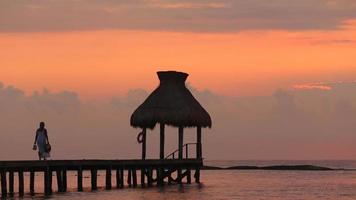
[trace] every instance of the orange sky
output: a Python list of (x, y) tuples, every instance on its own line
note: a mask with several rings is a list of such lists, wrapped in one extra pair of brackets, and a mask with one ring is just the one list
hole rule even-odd
[(350, 22), (342, 30), (318, 31), (245, 31), (233, 33), (201, 33), (179, 32), (141, 31), (127, 31), (111, 30), (97, 31), (17, 33), (0, 33), (0, 81), (7, 85), (11, 84), (24, 90), (30, 94), (34, 90), (40, 90), (45, 87), (52, 91), (69, 90), (78, 92), (83, 98), (98, 99), (124, 95), (128, 90), (137, 88), (152, 89), (158, 84), (157, 79), (154, 73), (158, 70), (178, 70), (190, 73), (189, 83), (200, 89), (208, 89), (218, 93), (230, 96), (259, 95), (270, 94), (276, 89), (290, 87), (295, 84), (319, 82), (352, 81), (356, 74), (356, 32), (355, 23)]

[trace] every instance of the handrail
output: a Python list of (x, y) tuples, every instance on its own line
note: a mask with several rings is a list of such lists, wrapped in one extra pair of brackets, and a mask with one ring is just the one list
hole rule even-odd
[[(197, 145), (197, 143), (187, 143), (183, 145), (183, 152), (185, 147), (185, 158), (189, 158), (189, 148), (188, 148), (191, 144), (191, 146), (193, 145)], [(165, 159), (169, 159), (171, 156), (173, 160), (174, 158), (175, 160), (175, 155), (178, 151), (179, 153), (179, 149), (176, 150), (172, 152), (172, 153), (165, 157)]]

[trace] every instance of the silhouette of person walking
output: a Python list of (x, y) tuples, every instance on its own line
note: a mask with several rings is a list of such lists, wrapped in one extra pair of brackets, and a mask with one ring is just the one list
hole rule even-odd
[(34, 145), (34, 149), (35, 151), (37, 147), (39, 159), (40, 160), (42, 159), (45, 160), (50, 157), (50, 152), (51, 148), (49, 142), (47, 131), (45, 128), (45, 124), (44, 122), (40, 122), (39, 128), (37, 129), (35, 139)]

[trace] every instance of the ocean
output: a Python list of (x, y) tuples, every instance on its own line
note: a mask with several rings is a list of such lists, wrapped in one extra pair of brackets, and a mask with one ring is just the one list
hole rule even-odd
[[(102, 187), (96, 192), (90, 192), (90, 174), (84, 174), (84, 192), (76, 192), (76, 177), (75, 173), (68, 173), (68, 185), (69, 191), (66, 193), (55, 193), (49, 199), (105, 200), (114, 199), (137, 200), (186, 200), (190, 199), (195, 200), (229, 200), (233, 199), (250, 200), (312, 200), (316, 199), (329, 200), (347, 200), (356, 199), (356, 171), (350, 170), (324, 171), (275, 171), (253, 170), (203, 170), (201, 178), (202, 184), (180, 185), (173, 185), (160, 188), (156, 187), (148, 188), (132, 188), (116, 189), (113, 183), (114, 189), (107, 191)], [(239, 165), (253, 165), (258, 166), (281, 165), (310, 164), (327, 167), (352, 169), (356, 167), (356, 161), (205, 161), (206, 165), (225, 167)], [(28, 193), (28, 174), (25, 174), (25, 187), (26, 194), (25, 199), (44, 199), (45, 197), (39, 193), (34, 197), (30, 197)], [(43, 178), (41, 174), (36, 175), (36, 192), (43, 192)], [(99, 172), (98, 183), (99, 186), (105, 186), (105, 176), (104, 172)], [(55, 177), (53, 179), (53, 187), (56, 191)]]

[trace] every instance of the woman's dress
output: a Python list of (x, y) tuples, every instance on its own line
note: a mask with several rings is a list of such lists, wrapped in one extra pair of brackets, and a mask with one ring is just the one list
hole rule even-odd
[(46, 150), (47, 140), (46, 135), (46, 131), (45, 129), (43, 130), (37, 130), (37, 140), (36, 140), (38, 151), (40, 155), (40, 157), (45, 158), (51, 157), (50, 156), (50, 155)]

